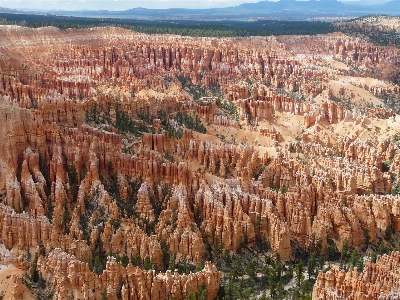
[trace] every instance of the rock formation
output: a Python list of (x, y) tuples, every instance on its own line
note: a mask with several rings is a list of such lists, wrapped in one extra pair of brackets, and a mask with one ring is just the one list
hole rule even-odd
[[(366, 244), (365, 231), (371, 244), (383, 239), (388, 228), (400, 232), (399, 172), (400, 168), (399, 121), (394, 108), (384, 107), (384, 97), (398, 97), (400, 88), (381, 79), (393, 78), (390, 72), (397, 62), (398, 49), (377, 46), (340, 34), (300, 37), (198, 38), (141, 34), (117, 28), (71, 29), (63, 31), (53, 28), (32, 29), (15, 26), (0, 26), (0, 118), (3, 122), (0, 132), (0, 262), (26, 270), (32, 262), (22, 254), (28, 250), (39, 255), (39, 269), (45, 282), (56, 290), (54, 299), (98, 299), (104, 294), (110, 299), (184, 299), (189, 293), (206, 287), (208, 300), (216, 298), (222, 274), (207, 259), (213, 249), (220, 247), (226, 253), (240, 253), (245, 246), (251, 248), (263, 240), (284, 262), (293, 258), (296, 249), (307, 249), (314, 242), (319, 242), (323, 252), (331, 241), (340, 249), (343, 244), (360, 249)], [(313, 295), (315, 299), (335, 299), (342, 296), (352, 299), (391, 299), (398, 290), (394, 272), (399, 254), (380, 257), (375, 265), (367, 261), (363, 272), (331, 270), (318, 276)], [(192, 266), (206, 265), (197, 273), (181, 274), (168, 266), (183, 261)], [(362, 97), (371, 99), (372, 108), (356, 104), (361, 85)], [(22, 294), (20, 277), (13, 277), (15, 298)], [(353, 76), (361, 83), (352, 84)]]

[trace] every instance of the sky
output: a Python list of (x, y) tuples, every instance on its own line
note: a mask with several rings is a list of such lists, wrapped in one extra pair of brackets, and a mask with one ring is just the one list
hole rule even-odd
[[(238, 5), (242, 3), (258, 2), (261, 0), (145, 0), (147, 1), (139, 0), (0, 0), (0, 7), (19, 9), (40, 10), (44, 9), (49, 10), (80, 10), (84, 9), (93, 10), (125, 10), (138, 7), (155, 8), (202, 8), (225, 7)], [(360, 0), (359, 3), (384, 3), (390, 0)], [(343, 2), (352, 0), (342, 0)]]

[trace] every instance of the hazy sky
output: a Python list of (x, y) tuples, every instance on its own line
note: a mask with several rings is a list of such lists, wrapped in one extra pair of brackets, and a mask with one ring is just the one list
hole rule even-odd
[[(33, 10), (38, 9), (43, 9), (58, 10), (56, 9), (70, 10), (93, 9), (98, 10), (102, 9), (109, 10), (124, 10), (137, 7), (156, 8), (171, 8), (175, 7), (188, 8), (198, 8), (221, 7), (234, 6), (242, 3), (257, 2), (261, 0), (144, 0), (146, 1), (140, 0), (0, 0), (0, 7), (23, 9), (29, 9)], [(362, 0), (363, 3), (382, 3), (387, 2), (390, 0)], [(345, 2), (350, 0), (341, 0)]]

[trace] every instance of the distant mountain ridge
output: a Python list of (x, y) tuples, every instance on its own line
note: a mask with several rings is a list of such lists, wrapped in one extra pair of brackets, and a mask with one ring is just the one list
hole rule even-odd
[(392, 0), (384, 4), (378, 5), (364, 5), (357, 2), (348, 3), (344, 3), (337, 0), (311, 0), (307, 1), (285, 0), (281, 0), (277, 2), (263, 1), (255, 3), (245, 3), (237, 6), (222, 8), (194, 9), (177, 8), (165, 9), (160, 9), (134, 8), (123, 11), (94, 10), (74, 11), (48, 11), (48, 13), (63, 15), (86, 17), (132, 18), (141, 19), (165, 20), (180, 19), (213, 20), (229, 19), (230, 20), (263, 18), (268, 19), (306, 19), (318, 17), (332, 17), (355, 16), (360, 16), (368, 14), (377, 14), (400, 15), (400, 0)]

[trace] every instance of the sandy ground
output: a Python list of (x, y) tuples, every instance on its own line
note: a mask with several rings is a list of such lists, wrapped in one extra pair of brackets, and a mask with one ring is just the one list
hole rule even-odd
[[(1, 294), (5, 295), (3, 299), (12, 299), (13, 283), (13, 275), (23, 276), (24, 271), (20, 270), (11, 264), (9, 265), (0, 265), (0, 294)], [(35, 298), (29, 290), (24, 286), (24, 291), (22, 295), (22, 298), (18, 298), (21, 299), (26, 300), (35, 299)]]
[[(355, 85), (360, 83), (363, 85), (357, 78), (357, 81), (351, 79), (346, 77), (335, 80), (330, 80), (327, 87), (331, 88), (336, 96), (341, 88), (343, 88), (348, 90), (352, 92), (354, 96), (350, 101), (354, 104), (371, 103), (376, 106), (377, 105), (383, 105), (383, 102), (381, 100), (365, 89)], [(383, 84), (377, 84), (375, 85), (386, 86)], [(366, 84), (370, 86), (374, 84)]]

